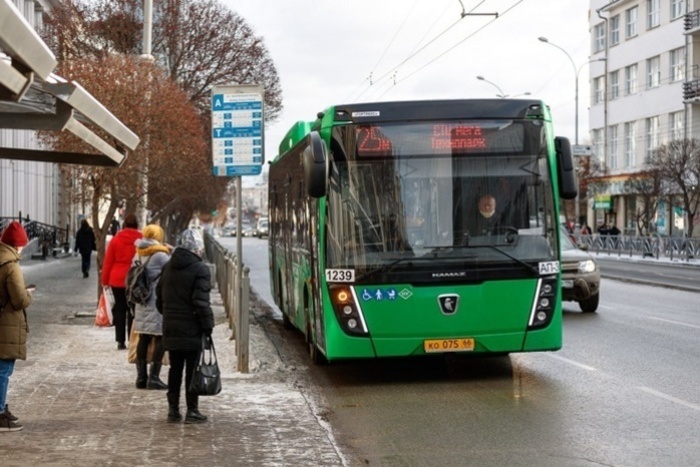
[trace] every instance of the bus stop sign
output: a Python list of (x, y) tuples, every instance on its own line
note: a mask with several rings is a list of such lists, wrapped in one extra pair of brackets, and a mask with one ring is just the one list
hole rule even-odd
[(229, 176), (256, 175), (261, 174), (264, 161), (264, 112), (263, 87), (259, 85), (230, 85), (226, 86), (214, 86), (211, 93), (213, 173), (216, 176)]

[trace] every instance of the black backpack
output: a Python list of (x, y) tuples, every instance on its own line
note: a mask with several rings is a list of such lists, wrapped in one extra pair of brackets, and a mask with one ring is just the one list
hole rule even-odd
[(147, 269), (146, 267), (152, 256), (150, 256), (143, 264), (140, 259), (135, 259), (126, 276), (126, 294), (127, 302), (131, 305), (137, 304), (146, 305), (151, 294), (151, 282), (148, 278)]

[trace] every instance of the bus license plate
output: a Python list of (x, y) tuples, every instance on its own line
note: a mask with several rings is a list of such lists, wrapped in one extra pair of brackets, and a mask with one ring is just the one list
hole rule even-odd
[(475, 340), (472, 338), (458, 338), (454, 339), (446, 339), (424, 340), (424, 350), (426, 353), (437, 352), (450, 352), (469, 351), (473, 351), (475, 346)]
[(562, 280), (562, 288), (570, 289), (573, 288), (573, 280)]

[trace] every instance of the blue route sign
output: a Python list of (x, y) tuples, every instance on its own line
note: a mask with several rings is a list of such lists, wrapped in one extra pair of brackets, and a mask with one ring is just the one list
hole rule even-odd
[(264, 161), (264, 118), (263, 87), (258, 85), (232, 85), (228, 86), (215, 86), (212, 90), (211, 100), (212, 122), (212, 139), (213, 175), (218, 176), (228, 176), (259, 175), (262, 171), (262, 165)]

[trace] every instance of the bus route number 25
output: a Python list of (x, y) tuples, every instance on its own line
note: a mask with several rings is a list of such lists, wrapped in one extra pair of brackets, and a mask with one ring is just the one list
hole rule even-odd
[(351, 283), (355, 281), (355, 269), (326, 269), (325, 273), (327, 282), (338, 282)]

